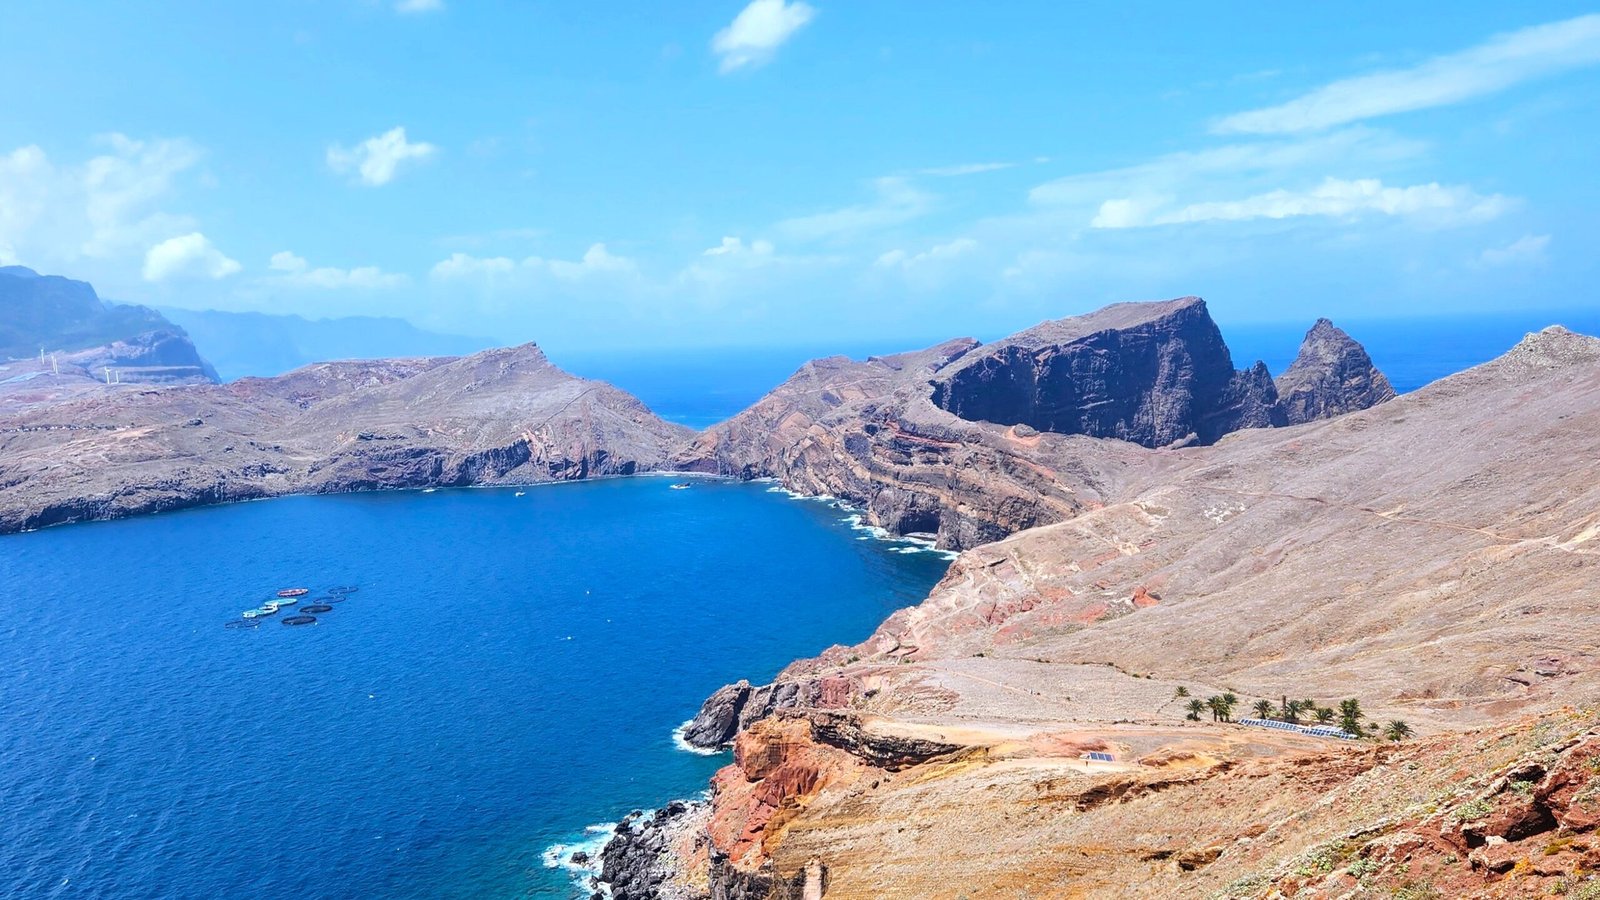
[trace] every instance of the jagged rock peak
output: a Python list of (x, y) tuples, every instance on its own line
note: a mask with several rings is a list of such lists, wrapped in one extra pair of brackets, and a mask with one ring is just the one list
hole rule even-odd
[(1304, 338), (1296, 360), (1275, 382), (1283, 421), (1287, 424), (1298, 424), (1367, 408), (1394, 398), (1395, 392), (1389, 381), (1376, 367), (1365, 349), (1345, 332), (1326, 318), (1319, 318)]
[(1169, 301), (1115, 304), (1086, 315), (1047, 322), (965, 354), (933, 379), (932, 403), (964, 419), (1029, 426), (1041, 431), (1118, 438), (1151, 447), (1168, 446), (1191, 435), (1204, 444), (1240, 428), (1277, 424), (1275, 389), (1264, 371), (1235, 372), (1230, 353), (1202, 298), (1184, 297)]

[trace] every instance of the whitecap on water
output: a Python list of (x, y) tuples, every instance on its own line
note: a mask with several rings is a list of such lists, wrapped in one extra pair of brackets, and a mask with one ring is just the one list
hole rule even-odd
[[(570, 874), (574, 882), (587, 896), (589, 892), (596, 889), (589, 880), (600, 874), (600, 854), (616, 832), (617, 823), (606, 823), (587, 826), (582, 837), (569, 843), (556, 843), (543, 852), (542, 857), (545, 867), (564, 869)], [(600, 885), (598, 889), (602, 896), (609, 898), (611, 894), (608, 886)], [(580, 853), (586, 854), (586, 861), (580, 863), (573, 858)]]
[(674, 744), (679, 750), (697, 755), (708, 756), (714, 756), (723, 753), (723, 749), (707, 749), (690, 744), (684, 737), (687, 728), (693, 723), (693, 719), (686, 721), (672, 731), (672, 737)]

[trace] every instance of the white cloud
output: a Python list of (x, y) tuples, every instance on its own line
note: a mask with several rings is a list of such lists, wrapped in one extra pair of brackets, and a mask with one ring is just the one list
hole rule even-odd
[(1482, 264), (1490, 266), (1530, 265), (1542, 263), (1547, 260), (1547, 249), (1551, 239), (1550, 235), (1527, 235), (1502, 247), (1485, 249), (1481, 254), (1479, 260)]
[(606, 274), (632, 274), (636, 272), (637, 266), (633, 260), (611, 254), (603, 243), (592, 244), (579, 261), (549, 260), (543, 262), (551, 274), (560, 279), (571, 281), (584, 279), (595, 275)]
[(240, 264), (222, 253), (199, 231), (170, 238), (150, 247), (146, 254), (142, 273), (146, 281), (157, 282), (180, 278), (194, 278), (221, 279), (237, 273), (241, 270)]
[(455, 252), (450, 257), (435, 264), (430, 271), (431, 277), (437, 280), (444, 280), (474, 278), (489, 278), (514, 272), (519, 264), (509, 258), (505, 257), (478, 258), (462, 252)]
[(171, 213), (162, 208), (173, 199), (179, 177), (198, 164), (202, 154), (192, 143), (181, 139), (138, 141), (117, 133), (95, 138), (107, 151), (78, 164), (58, 164), (41, 148), (31, 144), (0, 155), (0, 257), (54, 271), (71, 270), (79, 274), (103, 274), (104, 270), (84, 266), (84, 260), (120, 263), (137, 272), (147, 250), (155, 243), (173, 235), (196, 230), (196, 223), (188, 216)]
[(1458, 103), (1505, 89), (1521, 82), (1575, 68), (1600, 64), (1600, 14), (1591, 14), (1498, 35), (1480, 45), (1455, 53), (1437, 56), (1411, 68), (1378, 73), (1336, 81), (1286, 103), (1226, 116), (1215, 123), (1212, 129), (1220, 133), (1281, 133), (1322, 129), (1376, 117)]
[(444, 0), (397, 0), (394, 5), (396, 11), (403, 14), (414, 14), (434, 12), (444, 10)]
[(785, 220), (775, 226), (784, 236), (801, 241), (849, 236), (901, 224), (923, 215), (933, 207), (933, 197), (900, 177), (889, 176), (876, 179), (872, 184), (877, 197), (873, 202)]
[(1007, 162), (990, 162), (986, 163), (973, 163), (918, 169), (915, 174), (934, 177), (954, 177), (991, 172), (1015, 167), (1017, 163)]
[(564, 282), (579, 282), (596, 276), (634, 276), (638, 274), (636, 262), (629, 258), (612, 254), (603, 243), (595, 243), (577, 260), (547, 259), (532, 255), (518, 262), (506, 256), (477, 257), (458, 251), (433, 266), (429, 274), (435, 281), (474, 280), (489, 282), (509, 281), (513, 283), (529, 281), (540, 273)]
[(1214, 221), (1239, 221), (1253, 219), (1282, 219), (1307, 216), (1350, 217), (1372, 212), (1388, 216), (1423, 217), (1436, 224), (1456, 224), (1484, 221), (1496, 217), (1510, 207), (1513, 201), (1501, 195), (1481, 195), (1464, 186), (1445, 186), (1433, 183), (1404, 187), (1385, 186), (1379, 179), (1346, 180), (1329, 177), (1314, 189), (1299, 191), (1280, 189), (1236, 200), (1201, 202), (1163, 211), (1158, 204), (1130, 199), (1105, 201), (1092, 223), (1097, 228), (1123, 228)]
[(759, 239), (746, 246), (740, 237), (723, 237), (719, 245), (706, 249), (702, 255), (710, 257), (719, 256), (745, 256), (770, 257), (774, 251), (774, 245), (769, 241)]
[(748, 66), (760, 66), (770, 61), (779, 47), (813, 19), (816, 10), (801, 0), (753, 0), (735, 18), (732, 23), (713, 37), (711, 48), (720, 59), (719, 71), (726, 73)]
[(332, 170), (341, 174), (354, 172), (361, 183), (371, 186), (379, 186), (389, 183), (395, 176), (400, 166), (412, 160), (421, 160), (433, 156), (438, 148), (430, 143), (408, 141), (404, 127), (396, 127), (382, 134), (369, 138), (351, 149), (337, 144), (328, 147), (326, 157), (327, 163)]
[(951, 260), (968, 254), (978, 247), (978, 242), (969, 238), (958, 238), (948, 242), (935, 245), (922, 253), (910, 254), (900, 249), (891, 250), (880, 255), (874, 263), (876, 267), (907, 270)]
[(377, 267), (369, 266), (344, 269), (333, 267), (312, 267), (307, 260), (289, 251), (281, 251), (271, 256), (269, 268), (278, 275), (272, 277), (275, 282), (298, 288), (325, 289), (343, 289), (348, 288), (370, 290), (399, 288), (409, 284), (410, 278), (404, 274), (386, 273)]
[(1093, 229), (1123, 229), (1194, 222), (1311, 217), (1350, 219), (1369, 214), (1409, 218), (1426, 225), (1453, 225), (1491, 220), (1516, 203), (1504, 195), (1481, 195), (1467, 186), (1426, 183), (1396, 187), (1377, 175), (1422, 157), (1426, 145), (1371, 129), (1358, 127), (1312, 137), (1231, 144), (1198, 151), (1172, 153), (1138, 165), (1058, 179), (1035, 187), (1028, 195), (1035, 206), (1048, 210), (1065, 228), (1083, 222)]
[(1171, 153), (1133, 166), (1069, 176), (1041, 184), (1030, 191), (1028, 200), (1037, 205), (1099, 207), (1106, 199), (1137, 198), (1140, 204), (1163, 202), (1165, 198), (1220, 188), (1237, 194), (1238, 190), (1267, 189), (1289, 178), (1359, 169), (1370, 171), (1417, 158), (1427, 149), (1424, 144), (1372, 129), (1358, 127), (1308, 138), (1232, 144), (1202, 150)]

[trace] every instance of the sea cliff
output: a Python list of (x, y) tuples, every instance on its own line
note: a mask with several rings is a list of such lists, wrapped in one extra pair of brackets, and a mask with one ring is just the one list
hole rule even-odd
[[(974, 540), (923, 604), (894, 614), (866, 641), (790, 665), (771, 685), (734, 684), (715, 693), (683, 733), (690, 742), (735, 750), (691, 826), (693, 854), (638, 839), (627, 845), (632, 864), (658, 866), (715, 900), (813, 895), (830, 898), (1344, 896), (1363, 889), (1398, 896), (1531, 896), (1580, 887), (1595, 850), (1586, 798), (1597, 737), (1594, 711), (1570, 706), (1600, 694), (1590, 598), (1600, 586), (1600, 496), (1585, 462), (1600, 457), (1600, 341), (1554, 328), (1530, 336), (1499, 359), (1398, 398), (1349, 336), (1321, 321), (1309, 332), (1299, 362), (1277, 381), (1250, 376), (1282, 422), (1154, 447), (1079, 434), (1050, 436), (1028, 423), (969, 422), (933, 403), (945, 371), (975, 350), (963, 342), (905, 357), (810, 367), (753, 409), (695, 444), (718, 471), (779, 477), (789, 486), (863, 501), (890, 527), (907, 510), (932, 510), (947, 545)], [(1375, 727), (1400, 719), (1421, 739), (1353, 742), (1193, 715), (1188, 701), (1228, 696), (1243, 704), (1311, 697), (1312, 708), (1351, 698)], [(939, 449), (896, 456), (905, 418), (955, 429)], [(1218, 369), (1176, 406), (1146, 399), (1124, 407), (1178, 409), (1171, 422), (1199, 421), (1195, 396), (1230, 397)], [(1047, 486), (1033, 519), (1008, 513), (1002, 498), (1026, 494), (1031, 478)], [(1050, 346), (1069, 345), (1084, 328), (1050, 328)], [(1092, 421), (1057, 410), (1040, 424)], [(1176, 426), (1144, 432), (1153, 445)]]

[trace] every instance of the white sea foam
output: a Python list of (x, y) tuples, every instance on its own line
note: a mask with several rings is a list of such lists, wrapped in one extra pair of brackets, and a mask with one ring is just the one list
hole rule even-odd
[(687, 742), (684, 736), (687, 728), (693, 723), (693, 719), (684, 722), (672, 731), (672, 738), (675, 746), (682, 751), (704, 756), (714, 756), (723, 753), (723, 749), (710, 749), (696, 746)]
[(960, 555), (956, 552), (939, 549), (936, 545), (936, 535), (917, 535), (895, 536), (883, 527), (865, 523), (865, 511), (847, 500), (829, 495), (810, 496), (793, 491), (775, 483), (772, 487), (767, 488), (768, 492), (784, 494), (795, 500), (810, 500), (822, 502), (844, 513), (842, 520), (850, 529), (863, 533), (856, 540), (877, 540), (905, 545), (900, 547), (889, 548), (890, 552), (903, 553), (933, 553), (947, 560), (954, 560)]
[[(568, 871), (575, 884), (586, 894), (597, 889), (606, 899), (612, 896), (608, 886), (590, 881), (600, 874), (600, 854), (616, 832), (617, 823), (604, 823), (586, 826), (583, 837), (568, 843), (554, 844), (542, 853), (543, 864), (548, 868), (559, 868)], [(587, 855), (587, 862), (580, 863), (574, 860), (574, 856), (581, 852)]]

